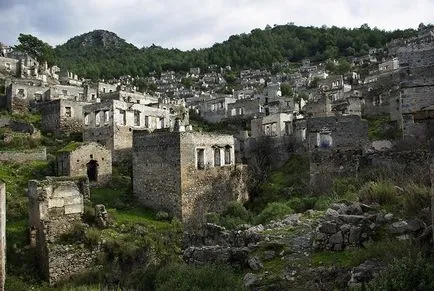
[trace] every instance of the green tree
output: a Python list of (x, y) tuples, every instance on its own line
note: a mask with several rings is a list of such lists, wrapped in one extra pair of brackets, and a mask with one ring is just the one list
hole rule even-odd
[(288, 83), (282, 83), (280, 87), (281, 87), (281, 92), (282, 96), (287, 97), (292, 97), (293, 95), (293, 91), (291, 85)]
[(20, 34), (18, 38), (19, 44), (14, 47), (15, 50), (23, 52), (36, 59), (41, 63), (47, 61), (48, 65), (54, 65), (55, 57), (53, 48), (49, 44), (44, 42), (36, 37), (29, 34)]

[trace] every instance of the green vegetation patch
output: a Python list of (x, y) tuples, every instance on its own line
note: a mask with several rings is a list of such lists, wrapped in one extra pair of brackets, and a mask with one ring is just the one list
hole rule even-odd
[(84, 143), (80, 142), (72, 141), (65, 146), (59, 150), (58, 149), (58, 153), (60, 153), (71, 152), (75, 150), (83, 144)]

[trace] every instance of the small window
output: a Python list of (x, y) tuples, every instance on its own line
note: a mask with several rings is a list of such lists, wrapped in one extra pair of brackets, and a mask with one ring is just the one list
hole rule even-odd
[(65, 107), (65, 116), (68, 117), (72, 117), (72, 111), (71, 107)]
[(40, 93), (35, 93), (34, 96), (35, 101), (38, 102), (42, 101), (42, 94)]
[(26, 97), (25, 96), (25, 90), (23, 89), (18, 89), (17, 93), (17, 97), (22, 98)]
[(230, 165), (232, 163), (231, 158), (231, 148), (230, 146), (226, 146), (225, 149), (225, 163), (226, 165)]
[(140, 111), (136, 110), (134, 112), (134, 125), (136, 126), (140, 126)]
[(149, 116), (145, 116), (145, 128), (149, 128)]
[(89, 113), (85, 113), (84, 118), (84, 123), (85, 125), (89, 125)]
[(161, 129), (165, 127), (164, 118), (160, 118), (159, 123), (160, 127), (158, 128), (162, 128)]
[(104, 120), (105, 124), (108, 124), (110, 120), (110, 113), (107, 109), (105, 112), (104, 110)]
[(120, 119), (120, 125), (126, 125), (126, 111), (124, 110), (119, 109)]
[(68, 95), (68, 91), (66, 90), (62, 90), (62, 94), (65, 96), (67, 96)]
[(100, 118), (101, 119), (100, 115), (100, 111), (96, 111), (95, 114), (95, 124), (96, 126), (100, 126), (100, 120), (101, 122)]
[(215, 147), (214, 150), (214, 166), (221, 166), (221, 156), (220, 149), (219, 147)]
[(204, 149), (198, 149), (196, 150), (197, 154), (197, 169), (202, 170), (205, 168), (205, 162)]

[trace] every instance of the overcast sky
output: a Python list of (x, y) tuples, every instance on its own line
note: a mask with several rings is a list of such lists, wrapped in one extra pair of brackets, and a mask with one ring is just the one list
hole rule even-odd
[(250, 32), (253, 28), (263, 28), (267, 25), (282, 24), (293, 22), (297, 25), (308, 26), (335, 25), (341, 27), (359, 27), (366, 22), (372, 27), (389, 30), (400, 28), (417, 28), (419, 23), (433, 23), (434, 0), (0, 0), (0, 41), (10, 45), (15, 44), (19, 33), (32, 34), (54, 46), (65, 42), (71, 37), (97, 29), (103, 29), (112, 31), (129, 42), (139, 47), (155, 44), (170, 48), (175, 47), (181, 49), (203, 48), (225, 40), (231, 35)]

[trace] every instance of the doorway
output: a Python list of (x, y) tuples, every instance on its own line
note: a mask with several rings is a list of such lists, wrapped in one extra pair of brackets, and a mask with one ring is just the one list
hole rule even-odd
[(90, 160), (87, 164), (87, 175), (89, 179), (89, 181), (97, 181), (98, 175), (98, 166), (99, 166), (97, 161), (95, 160)]

